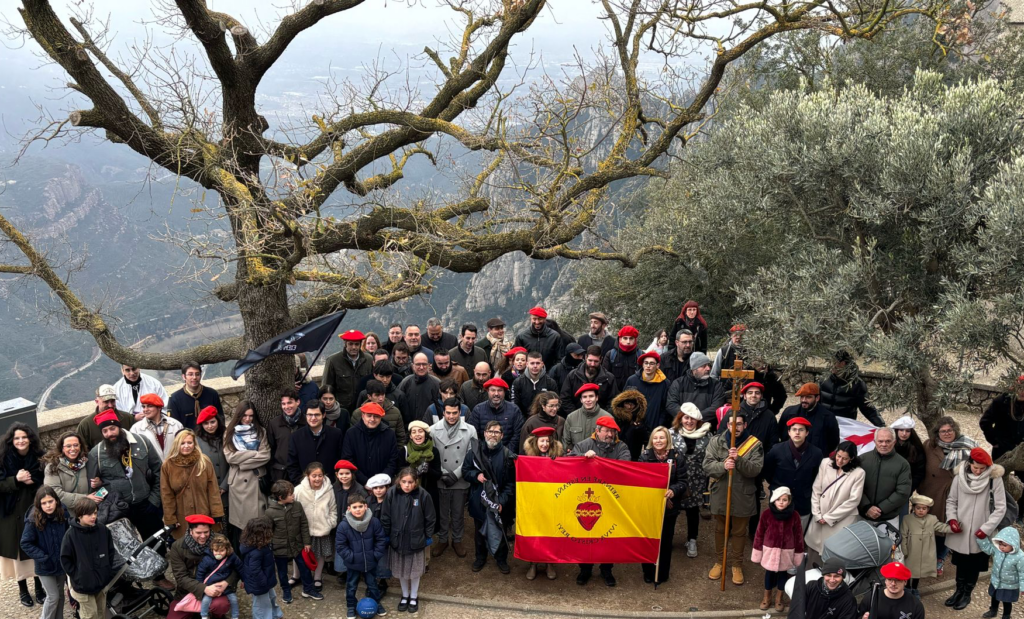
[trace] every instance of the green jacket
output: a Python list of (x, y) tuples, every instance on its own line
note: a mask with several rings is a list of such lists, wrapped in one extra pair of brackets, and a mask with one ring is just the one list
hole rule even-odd
[(864, 488), (858, 510), (861, 516), (867, 519), (866, 513), (872, 506), (876, 506), (883, 512), (875, 522), (887, 521), (899, 515), (900, 510), (908, 504), (911, 494), (912, 481), (910, 464), (894, 450), (885, 456), (880, 455), (875, 449), (860, 456), (861, 466), (865, 472)]
[[(737, 517), (752, 517), (759, 512), (757, 478), (762, 468), (764, 460), (764, 446), (754, 437), (750, 437), (751, 443), (736, 444), (740, 453), (733, 476), (732, 489), (731, 515)], [(728, 487), (728, 475), (724, 465), (729, 453), (730, 436), (726, 433), (713, 437), (706, 450), (702, 467), (709, 477), (711, 493), (710, 510), (713, 515), (724, 515), (726, 510)]]
[(327, 359), (321, 382), (321, 387), (332, 386), (335, 390), (336, 399), (340, 407), (350, 411), (355, 409), (359, 383), (362, 378), (371, 375), (373, 365), (372, 358), (367, 352), (360, 352), (359, 356), (354, 363), (348, 358), (346, 352), (342, 350)]
[(273, 522), (273, 529), (272, 544), (275, 557), (285, 557), (291, 559), (297, 557), (303, 548), (311, 543), (307, 518), (301, 505), (297, 502), (286, 505), (282, 505), (271, 498), (270, 504), (267, 508), (265, 514)]
[[(82, 441), (82, 452), (87, 453), (97, 444), (103, 440), (102, 432), (95, 422), (95, 418), (100, 411), (93, 411), (95, 412), (83, 418), (79, 423), (76, 430)], [(134, 415), (120, 411), (115, 411), (119, 421), (120, 426), (125, 430), (130, 430), (135, 421)]]
[[(202, 581), (195, 578), (197, 568), (204, 555), (197, 555), (189, 551), (184, 544), (184, 536), (171, 545), (167, 552), (166, 558), (170, 567), (177, 591), (175, 598), (181, 597), (188, 593), (192, 593), (197, 599), (202, 600), (206, 586)], [(237, 585), (240, 575), (233, 570), (226, 580), (231, 588)]]

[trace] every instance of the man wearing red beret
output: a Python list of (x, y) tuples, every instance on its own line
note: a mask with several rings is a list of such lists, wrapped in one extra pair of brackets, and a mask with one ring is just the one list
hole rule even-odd
[[(350, 411), (355, 409), (357, 396), (359, 392), (358, 386), (361, 380), (372, 373), (373, 365), (372, 356), (360, 348), (365, 337), (363, 333), (357, 330), (349, 330), (338, 336), (344, 341), (344, 349), (330, 356), (326, 361), (321, 382), (321, 388), (329, 386), (333, 388), (336, 400), (341, 408)], [(300, 402), (300, 407), (304, 406), (306, 402)]]
[(788, 441), (777, 444), (770, 448), (765, 456), (762, 477), (769, 482), (770, 492), (781, 486), (790, 487), (792, 500), (796, 510), (800, 515), (804, 531), (806, 531), (811, 515), (811, 502), (812, 488), (824, 455), (818, 448), (810, 443), (808, 438), (812, 425), (806, 418), (794, 417), (788, 421)]
[(581, 402), (580, 407), (568, 415), (564, 426), (562, 439), (567, 452), (571, 451), (575, 445), (591, 437), (596, 429), (596, 424), (599, 418), (606, 417), (612, 418), (610, 414), (599, 405), (599, 396), (600, 386), (594, 383), (586, 383), (579, 387), (573, 396)]
[(624, 388), (625, 381), (637, 371), (638, 361), (641, 351), (637, 345), (639, 334), (638, 330), (629, 324), (619, 330), (615, 347), (604, 354), (602, 361), (602, 367), (607, 371), (612, 374), (615, 380), (615, 388), (617, 392)]
[(167, 553), (167, 558), (176, 587), (167, 617), (169, 619), (183, 619), (197, 617), (199, 613), (189, 613), (176, 610), (176, 604), (190, 592), (200, 601), (206, 595), (213, 598), (210, 608), (210, 616), (221, 617), (227, 616), (230, 610), (230, 604), (224, 593), (230, 587), (234, 587), (238, 584), (239, 574), (233, 571), (226, 580), (213, 584), (207, 585), (196, 577), (197, 568), (209, 548), (213, 519), (204, 515), (190, 515), (185, 518), (188, 528), (185, 534), (171, 545)]
[(529, 311), (530, 327), (516, 336), (514, 347), (521, 346), (530, 351), (536, 351), (541, 353), (546, 368), (553, 368), (561, 359), (563, 352), (563, 347), (559, 334), (546, 324), (548, 314), (544, 308), (538, 306), (533, 308)]
[(509, 389), (509, 385), (500, 378), (493, 378), (484, 383), (488, 398), (473, 408), (467, 419), (467, 423), (475, 428), (479, 437), (484, 435), (484, 431), (489, 422), (496, 421), (500, 423), (502, 428), (502, 443), (513, 453), (517, 453), (519, 445), (519, 439), (525, 419), (519, 408), (513, 403), (505, 399), (506, 393)]
[(903, 564), (899, 562), (892, 562), (882, 566), (880, 571), (885, 581), (885, 586), (883, 592), (877, 596), (877, 610), (874, 615), (870, 615), (871, 605), (871, 595), (865, 595), (858, 608), (858, 619), (921, 619), (925, 619), (925, 613), (923, 605), (916, 597), (905, 592), (906, 583), (911, 577), (911, 571)]
[[(159, 454), (161, 461), (165, 459), (177, 434), (183, 430), (181, 423), (163, 414), (163, 402), (157, 394), (149, 393), (139, 398), (142, 406), (143, 418), (132, 426), (130, 431), (136, 435), (146, 437)], [(208, 407), (203, 411), (213, 411), (213, 415), (216, 416), (216, 408)], [(198, 423), (202, 423), (202, 410)]]
[(217, 391), (201, 384), (203, 373), (201, 366), (195, 361), (187, 361), (182, 367), (183, 388), (172, 394), (167, 403), (168, 415), (180, 422), (185, 429), (195, 429), (200, 411), (208, 406), (213, 406), (223, 416), (223, 411), (221, 400)]

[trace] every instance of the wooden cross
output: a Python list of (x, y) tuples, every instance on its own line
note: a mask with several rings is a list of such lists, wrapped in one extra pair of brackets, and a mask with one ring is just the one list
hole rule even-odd
[(743, 360), (735, 359), (733, 369), (723, 369), (719, 375), (723, 378), (732, 379), (732, 395), (731, 404), (733, 411), (738, 411), (740, 407), (741, 393), (741, 379), (753, 379), (755, 374), (753, 370), (743, 370)]
[[(722, 370), (720, 375), (724, 378), (732, 379), (732, 405), (730, 425), (728, 429), (731, 449), (736, 447), (736, 435), (731, 431), (740, 407), (740, 399), (741, 379), (754, 379), (754, 370), (744, 370), (742, 360), (736, 359), (732, 370)], [(725, 541), (729, 539), (732, 488), (734, 470), (729, 470), (728, 476), (727, 498), (724, 528)], [(722, 572), (720, 590), (725, 591), (725, 578), (727, 562), (728, 543), (723, 543)]]

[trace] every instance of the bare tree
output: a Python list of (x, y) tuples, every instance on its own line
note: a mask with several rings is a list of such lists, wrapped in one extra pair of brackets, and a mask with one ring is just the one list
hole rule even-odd
[[(22, 0), (20, 30), (66, 71), (81, 107), (29, 138), (49, 139), (75, 131), (92, 130), (220, 196), (216, 215), (230, 222), (230, 240), (223, 248), (192, 244), (193, 256), (219, 262), (227, 280), (212, 291), (221, 302), (237, 304), (245, 332), (240, 336), (173, 353), (142, 352), (123, 346), (98, 312), (84, 304), (39, 249), (8, 220), (0, 216), (0, 230), (18, 251), (0, 271), (42, 279), (64, 307), (73, 328), (89, 332), (112, 360), (152, 369), (173, 369), (189, 358), (208, 364), (239, 358), (249, 348), (291, 327), (337, 309), (385, 305), (427, 291), (436, 269), (473, 273), (505, 254), (520, 251), (533, 258), (609, 259), (633, 266), (641, 254), (668, 250), (652, 245), (629, 253), (578, 240), (600, 220), (612, 182), (666, 176), (667, 158), (701, 130), (728, 66), (764, 40), (783, 32), (815, 28), (841, 38), (872, 38), (894, 20), (913, 14), (948, 21), (949, 9), (931, 0), (816, 0), (807, 2), (708, 0), (600, 0), (609, 35), (607, 50), (569, 79), (544, 78), (521, 97), (498, 80), (509, 76), (510, 45), (532, 26), (546, 5), (544, 0), (443, 0), (438, 10), (453, 10), (461, 26), (448, 43), (422, 53), (436, 78), (429, 93), (411, 87), (400, 95), (388, 86), (395, 77), (383, 69), (369, 68), (363, 84), (341, 86), (303, 126), (271, 127), (255, 102), (261, 81), (299, 35), (331, 17), (362, 4), (362, 0), (317, 0), (293, 6), (270, 31), (258, 34), (232, 15), (211, 10), (203, 0), (158, 1), (162, 25), (181, 34), (173, 54), (144, 41), (130, 44), (131, 60), (117, 62), (110, 53), (109, 33), (86, 14), (62, 22), (47, 0)], [(395, 190), (411, 158), (423, 157), (436, 165), (439, 148), (473, 153), (479, 164), (457, 196), (411, 197)], [(290, 359), (271, 358), (248, 372), (247, 395), (265, 415), (276, 410), (275, 395), (291, 381)], [(663, 61), (656, 80), (638, 69), (643, 56)], [(198, 43), (201, 51), (191, 60), (180, 53), (185, 42)]]

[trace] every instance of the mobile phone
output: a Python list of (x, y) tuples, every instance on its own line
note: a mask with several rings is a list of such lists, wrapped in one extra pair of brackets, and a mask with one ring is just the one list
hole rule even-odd
[(98, 498), (102, 499), (106, 497), (108, 493), (108, 490), (104, 487), (102, 487), (96, 491), (95, 494)]

